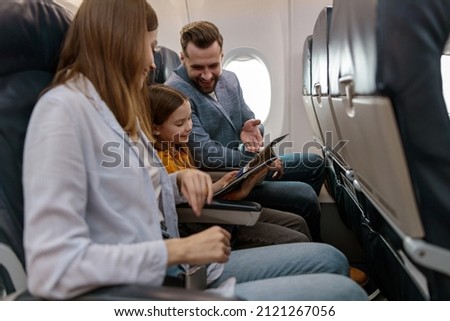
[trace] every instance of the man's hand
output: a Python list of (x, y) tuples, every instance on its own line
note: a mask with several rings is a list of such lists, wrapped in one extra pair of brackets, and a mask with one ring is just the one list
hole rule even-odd
[(260, 147), (263, 146), (263, 139), (259, 127), (258, 127), (262, 122), (258, 119), (250, 119), (245, 122), (243, 126), (241, 131), (240, 138), (246, 148), (247, 151), (252, 152), (258, 152)]
[(207, 174), (199, 170), (195, 169), (186, 169), (178, 172), (177, 177), (177, 183), (179, 190), (186, 199), (194, 212), (197, 216), (201, 216), (201, 211), (206, 201), (209, 205), (211, 202), (213, 197), (213, 193), (211, 177)]

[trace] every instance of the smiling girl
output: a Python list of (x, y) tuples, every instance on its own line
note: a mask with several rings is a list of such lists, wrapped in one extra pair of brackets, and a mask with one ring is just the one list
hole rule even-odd
[[(149, 91), (151, 114), (151, 125), (155, 148), (167, 171), (171, 173), (194, 167), (195, 162), (193, 160), (187, 144), (192, 130), (191, 108), (189, 100), (184, 94), (168, 86), (157, 84), (150, 87)], [(285, 243), (308, 242), (311, 237), (306, 221), (300, 216), (286, 212), (265, 208), (261, 211), (260, 220), (252, 227), (241, 226), (237, 228), (233, 226), (223, 226), (233, 234), (232, 243), (234, 249), (254, 247)], [(220, 197), (231, 200), (240, 200), (245, 198), (255, 185), (263, 179), (267, 173), (267, 167), (250, 176), (239, 187)], [(179, 233), (187, 235), (200, 231), (211, 225), (205, 224), (182, 224)], [(212, 185), (214, 193), (220, 189), (236, 175), (238, 171), (230, 171)]]

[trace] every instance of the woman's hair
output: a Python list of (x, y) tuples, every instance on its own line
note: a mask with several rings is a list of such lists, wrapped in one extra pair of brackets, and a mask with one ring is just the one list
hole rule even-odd
[(158, 20), (155, 11), (145, 0), (84, 0), (80, 6), (68, 30), (61, 53), (56, 74), (52, 86), (63, 83), (80, 73), (89, 79), (101, 97), (111, 110), (125, 131), (135, 135), (137, 131), (136, 119), (140, 119), (140, 124), (145, 133), (149, 132), (147, 86), (141, 85), (146, 49), (148, 45), (147, 32), (156, 30), (158, 26)]

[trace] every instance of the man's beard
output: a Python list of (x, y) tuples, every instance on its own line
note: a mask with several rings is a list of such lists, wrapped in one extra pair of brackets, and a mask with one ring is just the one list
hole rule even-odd
[(201, 82), (202, 81), (196, 80), (196, 82), (195, 83), (198, 90), (203, 93), (205, 94), (209, 94), (213, 92), (214, 92), (215, 88), (217, 84), (217, 78), (214, 78), (214, 79), (211, 85), (206, 88), (205, 87)]

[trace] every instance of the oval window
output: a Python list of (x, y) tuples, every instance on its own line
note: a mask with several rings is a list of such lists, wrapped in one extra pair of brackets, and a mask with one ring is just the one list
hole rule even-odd
[(237, 48), (228, 53), (224, 63), (224, 69), (234, 72), (238, 78), (242, 89), (245, 102), (255, 114), (255, 117), (263, 122), (265, 121), (269, 113), (271, 102), (271, 84), (269, 72), (259, 53), (254, 48)]

